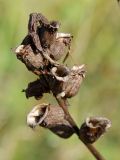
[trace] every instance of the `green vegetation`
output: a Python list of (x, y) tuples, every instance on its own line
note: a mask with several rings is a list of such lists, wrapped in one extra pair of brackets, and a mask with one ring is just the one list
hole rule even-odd
[(21, 41), (27, 32), (28, 15), (32, 12), (40, 12), (50, 19), (55, 19), (61, 21), (61, 32), (69, 32), (74, 36), (71, 54), (66, 63), (70, 65), (86, 63), (87, 74), (79, 93), (76, 97), (70, 100), (71, 105), (70, 110), (79, 125), (87, 116), (96, 115), (108, 117), (112, 122), (112, 127), (106, 135), (104, 136), (95, 144), (98, 149), (106, 158), (106, 160), (119, 160), (120, 136), (120, 127), (119, 123), (120, 119), (120, 43), (120, 7), (117, 3), (117, 1), (109, 0), (80, 0), (73, 1), (71, 0), (25, 0), (24, 1), (18, 0), (6, 0), (8, 1), (0, 0), (0, 51), (1, 55), (0, 62), (0, 160), (25, 160), (23, 159), (32, 160), (63, 160), (67, 159), (72, 160), (90, 160), (94, 159), (84, 146), (74, 135), (69, 140), (63, 140), (58, 137), (47, 130), (40, 128), (33, 131), (26, 126), (26, 116), (33, 106), (39, 103), (48, 102), (55, 103), (55, 100), (48, 95), (38, 102), (32, 98), (27, 100), (21, 90), (27, 87), (28, 82), (36, 79), (38, 77), (27, 71), (26, 67), (21, 62), (17, 60), (11, 49), (20, 44)]

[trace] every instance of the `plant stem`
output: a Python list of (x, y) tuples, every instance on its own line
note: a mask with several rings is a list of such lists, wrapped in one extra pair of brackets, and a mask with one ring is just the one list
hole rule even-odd
[(55, 97), (59, 105), (63, 110), (66, 116), (66, 118), (69, 122), (73, 128), (75, 132), (78, 137), (84, 144), (96, 159), (97, 160), (106, 160), (104, 158), (97, 150), (92, 144), (85, 143), (82, 138), (81, 136), (80, 138), (79, 128), (71, 116), (68, 110), (68, 106), (66, 104), (66, 100), (64, 99)]
[(86, 144), (81, 140), (83, 139), (80, 139), (86, 146), (89, 150), (94, 156), (96, 159), (97, 160), (105, 160), (105, 159), (98, 151), (92, 144)]

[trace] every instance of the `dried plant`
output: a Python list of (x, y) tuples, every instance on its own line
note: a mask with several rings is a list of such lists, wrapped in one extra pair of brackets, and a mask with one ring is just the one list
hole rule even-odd
[(40, 104), (42, 105), (38, 105), (34, 107), (32, 111), (28, 114), (27, 119), (27, 124), (32, 128), (34, 128), (39, 125), (39, 126), (43, 126), (42, 127), (50, 129), (52, 132), (56, 134), (62, 138), (69, 138), (74, 132), (74, 131), (71, 125), (65, 118), (65, 114), (61, 107), (60, 106), (56, 106), (48, 104)]
[(76, 134), (78, 137), (86, 146), (91, 152), (97, 160), (105, 160), (101, 155), (95, 148), (92, 144), (94, 142), (111, 126), (111, 122), (107, 118), (97, 117), (93, 117), (87, 118), (80, 128), (77, 125), (68, 110), (69, 109), (67, 99), (75, 96), (78, 92), (82, 82), (85, 77), (85, 65), (74, 66), (71, 68), (57, 62), (64, 56), (64, 62), (69, 55), (72, 37), (70, 33), (59, 33), (58, 30), (61, 24), (57, 21), (48, 21), (42, 14), (38, 13), (33, 13), (29, 15), (28, 30), (28, 35), (25, 37), (20, 46), (17, 47), (14, 51), (18, 59), (26, 65), (27, 69), (31, 71), (38, 76), (37, 80), (28, 84), (27, 88), (22, 91), (25, 92), (27, 98), (31, 97), (35, 97), (36, 99), (40, 99), (45, 93), (49, 93), (53, 95), (57, 101), (59, 105), (43, 104), (35, 106), (31, 112), (27, 116), (27, 124), (32, 128), (36, 128), (34, 127), (39, 126), (50, 129), (54, 133), (62, 138), (68, 138), (74, 134)]

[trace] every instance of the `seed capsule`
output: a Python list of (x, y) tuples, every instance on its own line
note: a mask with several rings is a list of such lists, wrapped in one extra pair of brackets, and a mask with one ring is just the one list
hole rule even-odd
[(86, 143), (92, 143), (96, 141), (100, 136), (104, 134), (109, 127), (111, 127), (111, 123), (110, 120), (106, 119), (108, 118), (100, 117), (89, 117), (89, 119), (88, 117), (84, 123), (83, 123), (80, 129), (80, 135), (82, 140)]
[(55, 134), (61, 137), (62, 138), (69, 138), (74, 132), (74, 130), (73, 129), (69, 123), (65, 118), (65, 116), (64, 112), (61, 107), (48, 104), (38, 104), (40, 105), (35, 106), (32, 111), (28, 114), (27, 118), (27, 122), (28, 126), (32, 127), (30, 128), (35, 128), (36, 126), (40, 126), (46, 128), (50, 130)]

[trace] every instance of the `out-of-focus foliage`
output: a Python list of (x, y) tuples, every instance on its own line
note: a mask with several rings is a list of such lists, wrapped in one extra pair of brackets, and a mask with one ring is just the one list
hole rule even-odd
[(25, 159), (32, 160), (55, 160), (53, 159), (62, 160), (68, 159), (71, 160), (92, 160), (93, 158), (89, 152), (79, 140), (74, 136), (67, 140), (63, 140), (58, 137), (47, 130), (40, 128), (33, 131), (26, 126), (26, 116), (33, 106), (39, 103), (46, 102), (56, 103), (54, 99), (51, 96), (47, 95), (41, 101), (36, 101), (32, 98), (27, 100), (21, 90), (26, 87), (28, 82), (36, 79), (37, 77), (30, 73), (21, 62), (17, 60), (11, 49), (20, 44), (22, 38), (26, 35), (28, 18), (29, 13), (34, 12), (40, 12), (50, 19), (55, 19), (61, 21), (61, 31), (72, 33), (74, 37), (73, 41), (71, 54), (66, 63), (70, 65), (86, 63), (87, 75), (83, 83), (78, 95), (69, 101), (70, 105), (71, 105), (70, 110), (79, 125), (88, 116), (94, 115), (95, 116), (104, 116), (108, 118), (112, 121), (112, 127), (107, 134), (103, 137), (95, 144), (98, 149), (107, 159), (112, 160), (119, 159), (120, 137), (120, 89), (120, 7), (115, 0), (57, 0), (13, 0), (0, 0), (0, 56), (1, 54), (0, 63), (0, 160), (21, 160)]

